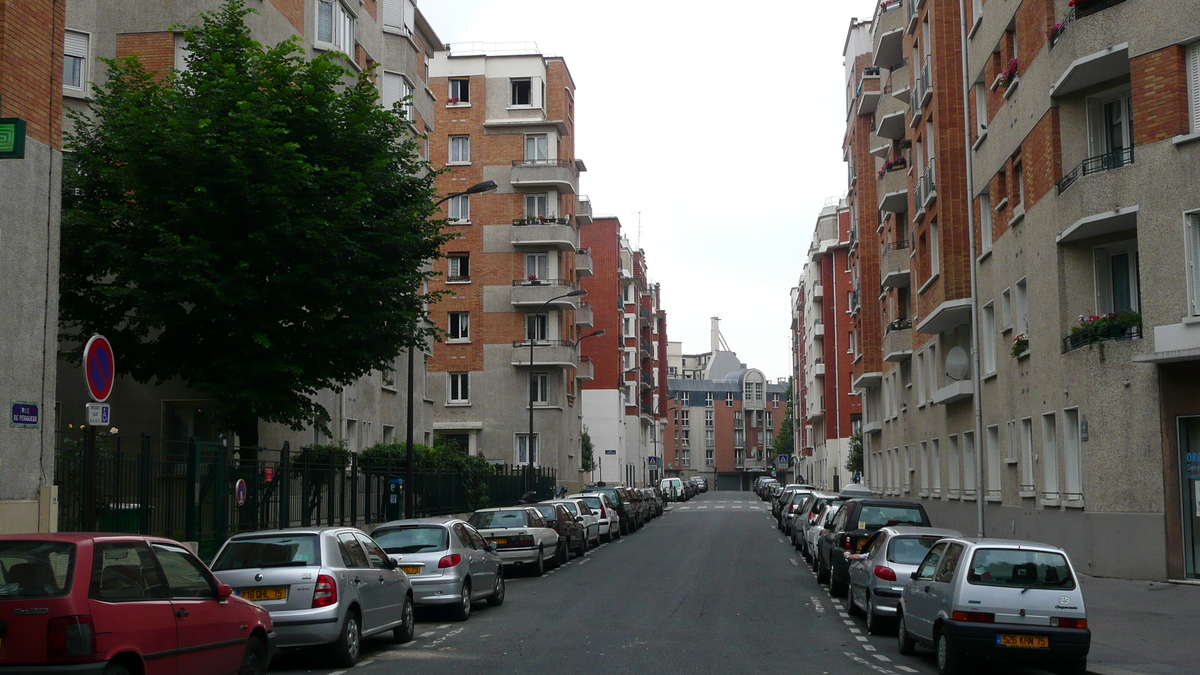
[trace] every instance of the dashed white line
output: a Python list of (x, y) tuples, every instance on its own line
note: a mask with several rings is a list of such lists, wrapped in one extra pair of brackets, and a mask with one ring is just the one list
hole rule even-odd
[(423, 638), (428, 637), (435, 634), (435, 632), (433, 631), (427, 631), (429, 632), (422, 633), (417, 637)]
[(891, 662), (891, 659), (881, 654), (873, 654), (872, 656), (878, 660), (879, 660), (883, 662)]
[(799, 564), (797, 560), (793, 558), (788, 558), (789, 562), (794, 566), (799, 566)]
[(867, 642), (868, 640), (869, 639), (865, 636), (860, 635), (856, 635), (855, 637), (857, 641), (862, 642)]
[(876, 651), (876, 649), (873, 645), (867, 644), (862, 644), (861, 647), (866, 651), (872, 652)]
[(840, 616), (843, 618), (849, 618), (849, 614), (845, 612), (839, 612), (839, 616)]
[(915, 673), (920, 672), (915, 669), (910, 668), (906, 666), (900, 665), (893, 666), (898, 670), (909, 673)]
[(371, 664), (375, 661), (373, 660), (365, 660), (367, 661), (363, 661), (356, 664), (355, 667), (363, 667)]

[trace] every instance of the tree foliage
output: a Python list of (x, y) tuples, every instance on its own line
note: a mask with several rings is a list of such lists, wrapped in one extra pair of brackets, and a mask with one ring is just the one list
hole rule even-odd
[(850, 439), (850, 448), (845, 466), (846, 470), (853, 475), (862, 473), (864, 468), (863, 451), (863, 436), (861, 430), (854, 432)]
[(793, 387), (789, 384), (785, 397), (785, 416), (783, 424), (779, 433), (774, 440), (773, 449), (776, 454), (786, 454), (790, 456), (794, 454), (794, 436)]
[(587, 431), (583, 431), (581, 437), (581, 467), (584, 472), (590, 472), (595, 469), (594, 454), (594, 445)]
[(106, 61), (109, 80), (97, 89), (86, 114), (74, 114), (64, 179), (60, 314), (65, 339), (76, 341), (101, 332), (113, 342), (119, 368), (140, 382), (178, 378), (212, 399), (223, 423), (239, 433), (242, 445), (256, 445), (258, 420), (283, 423), (298, 428), (326, 416), (314, 395), (322, 389), (339, 388), (374, 370), (388, 367), (404, 346), (424, 344), (425, 332), (419, 326), (428, 297), (420, 291), (444, 238), (434, 214), (433, 177), (399, 108), (383, 109), (369, 70), (355, 76), (328, 53), (306, 61), (295, 38), (267, 48), (251, 39), (243, 0), (229, 0), (184, 34), (191, 52), (185, 71), (152, 74), (134, 57)]
[[(458, 477), (465, 493), (468, 507), (473, 510), (487, 507), (492, 503), (487, 476), (495, 474), (495, 469), (483, 455), (471, 455), (452, 441), (440, 436), (432, 447), (422, 444), (413, 444), (414, 469), (449, 473)], [(397, 475), (407, 468), (407, 447), (405, 442), (379, 443), (363, 450), (359, 455), (359, 466), (369, 474), (386, 475)]]

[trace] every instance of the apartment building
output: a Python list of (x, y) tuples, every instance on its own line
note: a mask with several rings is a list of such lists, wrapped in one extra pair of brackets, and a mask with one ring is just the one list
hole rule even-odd
[[(864, 387), (869, 445), (868, 480), (877, 492), (922, 500), (936, 524), (989, 534), (1053, 542), (1066, 547), (1081, 570), (1090, 574), (1152, 579), (1200, 578), (1200, 397), (1200, 329), (1200, 202), (1191, 184), (1200, 162), (1200, 48), (1194, 27), (1185, 21), (1144, 21), (1145, 16), (1180, 17), (1194, 15), (1194, 6), (1183, 1), (1031, 0), (1015, 3), (971, 1), (960, 17), (957, 2), (900, 0), (882, 5), (871, 23), (871, 61), (884, 81), (920, 64), (920, 77), (911, 74), (904, 142), (910, 143), (907, 169), (888, 171), (891, 154), (876, 159), (882, 204), (894, 190), (884, 186), (892, 173), (907, 172), (906, 220), (882, 207), (881, 249), (902, 238), (910, 242), (912, 355)], [(886, 84), (875, 111), (876, 135), (894, 125)], [(895, 272), (887, 255), (879, 264), (881, 296), (894, 292), (882, 281)], [(878, 350), (885, 359), (896, 353), (894, 344)]]
[[(428, 65), (441, 42), (413, 0), (382, 0), (363, 3), (338, 0), (270, 0), (254, 4), (256, 11), (245, 18), (255, 41), (273, 45), (296, 35), (305, 57), (332, 52), (354, 71), (375, 64), (382, 105), (389, 107), (409, 96), (410, 131), (418, 137), (434, 131), (434, 98), (428, 87)], [(187, 45), (177, 27), (200, 24), (200, 13), (218, 9), (218, 1), (120, 2), (116, 0), (70, 0), (65, 4), (64, 65), (58, 100), (61, 107), (82, 110), (94, 87), (105, 82), (106, 68), (98, 59), (136, 55), (151, 72), (186, 68)], [(312, 427), (296, 430), (277, 424), (260, 423), (259, 444), (265, 448), (279, 448), (287, 440), (293, 449), (316, 443), (342, 444), (354, 452), (377, 443), (404, 440), (407, 423), (407, 352), (400, 353), (392, 369), (368, 374), (339, 391), (323, 390), (314, 397), (328, 411), (330, 436)], [(118, 377), (111, 400), (115, 423), (123, 435), (149, 434), (165, 453), (192, 438), (214, 442), (221, 431), (205, 396), (180, 381), (141, 385), (126, 377)], [(85, 421), (84, 405), (87, 399), (78, 367), (60, 360), (57, 396), (59, 404), (58, 429), (81, 428)], [(420, 444), (433, 442), (433, 405), (425, 379), (428, 350), (414, 355), (414, 441)]]
[(57, 489), (54, 485), (54, 448), (59, 234), (62, 152), (61, 135), (62, 77), (64, 13), (62, 3), (45, 0), (0, 0), (0, 93), (0, 183), (3, 187), (4, 211), (0, 218), (0, 265), (5, 283), (0, 284), (0, 335), (4, 336), (0, 356), (0, 396), (7, 406), (10, 422), (0, 428), (0, 533), (49, 531), (57, 528)]
[(793, 291), (793, 335), (796, 382), (801, 393), (795, 415), (798, 453), (795, 471), (799, 479), (825, 489), (837, 490), (856, 479), (846, 468), (853, 436), (861, 429), (861, 402), (852, 386), (856, 365), (862, 361), (863, 353), (857, 346), (858, 328), (862, 325), (858, 283), (850, 262), (855, 245), (850, 204), (840, 199), (831, 199), (819, 214), (800, 285)]
[(661, 305), (661, 286), (650, 283), (645, 252), (630, 245), (616, 217), (600, 217), (581, 230), (581, 240), (590, 259), (591, 276), (582, 280), (582, 287), (588, 290), (588, 303), (580, 307), (581, 326), (590, 329), (584, 335), (603, 329), (604, 333), (581, 343), (581, 368), (594, 368), (594, 378), (583, 383), (583, 424), (594, 446), (593, 455), (595, 467), (588, 477), (591, 481), (620, 482), (632, 485), (650, 484), (663, 475), (664, 464), (663, 428), (666, 415), (666, 314)]
[(590, 206), (579, 200), (579, 175), (586, 167), (574, 154), (574, 82), (563, 58), (540, 55), (533, 44), (497, 45), (467, 44), (438, 51), (430, 63), (430, 86), (438, 100), (435, 110), (437, 132), (429, 140), (434, 166), (448, 170), (438, 178), (438, 191), (450, 195), (485, 180), (495, 180), (500, 189), (486, 194), (456, 196), (447, 203), (448, 228), (457, 238), (446, 245), (437, 269), (442, 275), (430, 288), (447, 293), (431, 310), (431, 319), (446, 332), (446, 340), (436, 345), (430, 363), (430, 394), (435, 406), (435, 431), (496, 462), (554, 468), (560, 482), (572, 488), (582, 485), (580, 433), (583, 414), (580, 382), (592, 375), (579, 358), (580, 321), (595, 320), (582, 305), (580, 279), (588, 274), (589, 257), (580, 255), (580, 226), (590, 221)]

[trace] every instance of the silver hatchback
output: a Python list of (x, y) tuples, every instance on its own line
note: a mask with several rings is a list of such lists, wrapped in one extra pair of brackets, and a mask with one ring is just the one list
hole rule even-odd
[(414, 631), (413, 592), (408, 578), (373, 539), (355, 528), (327, 527), (319, 528), (293, 528), (239, 534), (224, 542), (211, 567), (220, 582), (231, 586), (237, 594), (262, 606), (271, 614), (279, 647), (329, 645), (338, 664), (349, 668), (361, 657), (361, 638), (391, 631), (397, 643), (412, 641)]
[(474, 601), (485, 600), (494, 607), (502, 604), (505, 594), (505, 584), (500, 557), (494, 544), (488, 543), (470, 524), (458, 519), (416, 519), (393, 521), (379, 525), (371, 535), (410, 578), (416, 604), (448, 607), (456, 620), (464, 621), (469, 617)]
[(855, 555), (848, 551), (843, 554), (852, 558), (849, 568), (849, 612), (865, 614), (867, 631), (871, 634), (881, 634), (886, 620), (894, 619), (899, 601), (905, 584), (930, 549), (942, 538), (963, 536), (960, 532), (947, 529), (904, 526), (888, 526), (880, 529), (868, 539), (861, 554)]

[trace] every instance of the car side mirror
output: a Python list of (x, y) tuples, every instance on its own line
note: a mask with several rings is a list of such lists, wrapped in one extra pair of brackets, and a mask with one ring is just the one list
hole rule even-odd
[(583, 516), (576, 516), (575, 518), (576, 522), (583, 522), (584, 519)]
[(391, 570), (395, 570), (399, 565), (398, 561), (389, 556), (385, 558), (385, 565), (387, 569)]
[(917, 580), (918, 576), (918, 573), (919, 572), (915, 571), (910, 574), (909, 580), (913, 581)]
[(222, 602), (226, 601), (233, 593), (233, 589), (229, 585), (221, 583), (217, 587), (217, 599)]
[(498, 549), (498, 545), (494, 542), (488, 542), (487, 546), (487, 550), (491, 552), (496, 552)]

